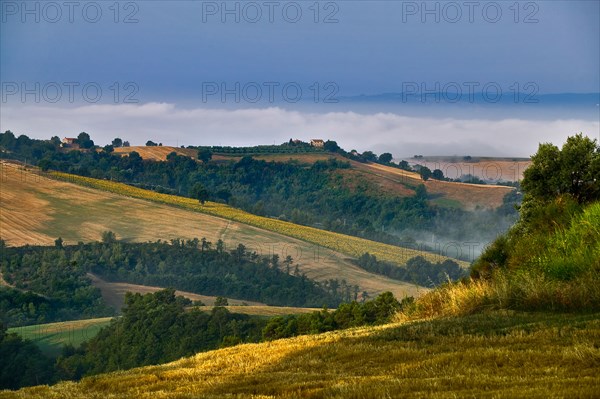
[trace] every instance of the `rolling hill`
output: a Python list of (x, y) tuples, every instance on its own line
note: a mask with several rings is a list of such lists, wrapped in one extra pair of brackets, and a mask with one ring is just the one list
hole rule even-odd
[[(429, 194), (435, 198), (434, 202), (443, 206), (457, 206), (469, 210), (480, 208), (498, 208), (502, 203), (503, 197), (513, 189), (505, 186), (491, 185), (482, 185), (432, 180), (423, 181), (417, 173), (405, 171), (394, 167), (373, 163), (363, 163), (347, 159), (337, 154), (322, 152), (311, 153), (287, 154), (260, 154), (252, 155), (255, 159), (278, 162), (288, 162), (293, 161), (305, 164), (309, 164), (333, 158), (350, 163), (351, 168), (339, 172), (345, 184), (350, 187), (360, 184), (367, 184), (379, 192), (405, 197), (414, 195), (414, 189), (419, 184), (424, 184)], [(137, 146), (116, 148), (115, 152), (124, 155), (136, 150), (142, 158), (160, 161), (165, 160), (168, 153), (175, 152), (179, 155), (189, 156), (195, 159), (197, 152), (192, 149), (163, 146)], [(213, 161), (239, 161), (243, 155), (220, 154), (213, 154)], [(510, 164), (503, 162), (496, 164), (495, 165), (503, 170), (509, 168)], [(522, 164), (520, 174), (525, 166)]]
[(263, 255), (277, 253), (284, 258), (289, 254), (308, 277), (320, 281), (338, 278), (357, 285), (372, 296), (384, 291), (391, 291), (396, 296), (417, 295), (427, 289), (366, 272), (348, 261), (345, 255), (298, 239), (222, 218), (150, 201), (129, 197), (48, 178), (31, 169), (25, 169), (13, 163), (1, 162), (0, 167), (2, 185), (0, 204), (0, 236), (8, 245), (15, 246), (30, 244), (53, 245), (56, 238), (60, 236), (67, 243), (98, 240), (102, 232), (109, 230), (115, 232), (119, 239), (138, 242), (184, 238), (204, 237), (214, 242), (221, 238), (229, 248), (241, 243)]
[(458, 397), (505, 398), (594, 397), (600, 389), (598, 348), (593, 345), (600, 337), (600, 314), (574, 315), (502, 311), (457, 318), (423, 320), (298, 337), (257, 344), (247, 344), (199, 354), (170, 363), (84, 378), (81, 382), (61, 382), (51, 387), (45, 386), (26, 388), (16, 392), (0, 392), (0, 398), (38, 398), (43, 399), (73, 397), (100, 398), (293, 398), (437, 398)]

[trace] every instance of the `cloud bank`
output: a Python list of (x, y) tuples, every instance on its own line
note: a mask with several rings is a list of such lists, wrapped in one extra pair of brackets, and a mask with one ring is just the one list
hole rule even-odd
[(415, 154), (434, 155), (527, 156), (535, 152), (539, 142), (552, 142), (560, 146), (569, 135), (580, 132), (597, 139), (600, 134), (600, 122), (591, 120), (569, 119), (542, 120), (508, 119), (498, 120), (455, 118), (432, 118), (386, 113), (363, 114), (352, 112), (334, 112), (324, 113), (293, 111), (276, 107), (260, 109), (239, 109), (235, 110), (196, 108), (185, 109), (169, 103), (149, 103), (138, 105), (88, 105), (72, 108), (37, 106), (3, 107), (0, 119), (0, 131), (7, 130), (37, 138), (75, 136), (82, 131), (88, 132), (98, 145), (108, 144), (115, 136), (130, 141), (132, 145), (143, 145), (148, 139), (168, 145), (224, 145), (237, 146), (280, 143), (295, 138), (306, 140), (317, 138), (336, 140), (340, 146), (348, 150), (390, 152), (397, 157), (410, 156)]

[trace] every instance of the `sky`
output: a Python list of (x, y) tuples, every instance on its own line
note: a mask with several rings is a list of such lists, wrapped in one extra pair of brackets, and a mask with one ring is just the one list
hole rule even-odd
[[(423, 153), (434, 155), (474, 154), (478, 155), (531, 156), (540, 141), (560, 143), (568, 136), (580, 131), (592, 137), (600, 137), (600, 101), (593, 101), (577, 111), (572, 107), (548, 107), (546, 112), (529, 112), (533, 102), (544, 109), (543, 96), (550, 93), (600, 93), (600, 1), (586, 1), (458, 2), (368, 1), (139, 1), (53, 2), (1, 0), (0, 55), (1, 104), (0, 129), (40, 138), (72, 136), (85, 130), (101, 145), (119, 136), (141, 145), (148, 139), (173, 145), (251, 145), (287, 141), (290, 137), (335, 139), (343, 148), (381, 152), (388, 149), (401, 156)], [(376, 96), (386, 93), (410, 93), (408, 98), (426, 103), (420, 110), (401, 100), (392, 108), (374, 101), (339, 106), (342, 98), (364, 95)], [(486, 111), (469, 102), (469, 95), (484, 99)], [(512, 115), (505, 105), (507, 98), (519, 109)], [(458, 94), (461, 106), (454, 104)]]

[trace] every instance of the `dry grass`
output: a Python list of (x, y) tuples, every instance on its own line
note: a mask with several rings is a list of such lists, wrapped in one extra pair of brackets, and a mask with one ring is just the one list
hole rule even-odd
[(489, 179), (509, 181), (513, 181), (522, 180), (524, 170), (531, 165), (531, 160), (521, 158), (517, 159), (490, 157), (476, 157), (468, 162), (464, 161), (462, 157), (450, 157), (446, 156), (434, 157), (427, 156), (422, 159), (417, 160), (413, 159), (407, 159), (407, 161), (416, 162), (428, 167), (432, 170), (439, 169), (443, 171), (445, 176), (452, 178), (457, 178), (463, 175), (471, 174), (482, 179)]
[(372, 328), (363, 328), (256, 344), (247, 344), (200, 354), (171, 363), (86, 378), (79, 383), (66, 382), (50, 387), (44, 386), (24, 389), (15, 393), (0, 393), (0, 398), (195, 398), (444, 398), (455, 397), (510, 398), (595, 397), (600, 390), (600, 314), (582, 315), (527, 314), (512, 312), (496, 312), (464, 317), (415, 321)]
[(462, 316), (490, 310), (508, 309), (515, 310), (572, 311), (586, 310), (591, 311), (600, 311), (600, 276), (594, 271), (582, 275), (571, 281), (562, 281), (550, 278), (538, 272), (520, 271), (516, 273), (497, 271), (490, 280), (476, 280), (472, 279), (440, 287), (424, 295), (417, 300), (414, 308), (408, 310), (403, 314), (398, 315), (398, 320), (434, 317)]
[(124, 196), (47, 178), (38, 174), (35, 170), (25, 169), (12, 163), (0, 162), (0, 175), (2, 186), (0, 193), (0, 237), (13, 247), (28, 244), (53, 245), (56, 238), (60, 236), (69, 244), (99, 240), (103, 231), (114, 231), (118, 238), (134, 242), (141, 242), (179, 238), (189, 239), (205, 237), (213, 243), (222, 238), (229, 249), (240, 242), (261, 255), (279, 254), (281, 259), (290, 254), (299, 265), (299, 269), (310, 278), (320, 281), (333, 278), (346, 279), (349, 284), (356, 284), (373, 296), (385, 291), (391, 291), (397, 297), (417, 295), (428, 290), (407, 283), (403, 283), (364, 271), (347, 260), (345, 255), (304, 241), (218, 217), (144, 200)]
[[(97, 179), (59, 172), (50, 172), (49, 176), (56, 179), (121, 195), (155, 202), (231, 220), (272, 232), (295, 238), (314, 245), (313, 249), (326, 248), (357, 258), (368, 252), (382, 260), (401, 265), (416, 256), (421, 256), (430, 261), (436, 262), (443, 261), (449, 257), (411, 248), (395, 246), (354, 236), (347, 235), (307, 226), (300, 225), (274, 218), (259, 216), (224, 204), (208, 201), (202, 204), (191, 198), (155, 192), (112, 181)], [(455, 260), (459, 265), (468, 266), (467, 262)]]
[(171, 152), (175, 152), (179, 155), (188, 156), (197, 159), (197, 150), (192, 149), (164, 146), (154, 146), (150, 147), (144, 146), (132, 146), (130, 147), (119, 147), (114, 149), (114, 153), (122, 155), (126, 155), (133, 151), (138, 152), (140, 156), (144, 159), (159, 161), (164, 161)]
[(505, 195), (514, 189), (510, 187), (493, 185), (481, 185), (462, 183), (439, 181), (431, 179), (426, 182), (422, 180), (418, 174), (387, 166), (373, 163), (363, 164), (356, 162), (352, 162), (353, 167), (371, 174), (379, 178), (393, 181), (397, 183), (405, 184), (413, 187), (419, 184), (424, 184), (429, 194), (445, 199), (459, 202), (465, 209), (470, 210), (478, 208), (496, 208), (500, 206)]

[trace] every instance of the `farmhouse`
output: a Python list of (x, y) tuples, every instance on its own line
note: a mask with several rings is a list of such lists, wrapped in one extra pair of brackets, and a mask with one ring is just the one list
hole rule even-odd
[(314, 147), (320, 148), (324, 147), (324, 141), (321, 139), (311, 139), (310, 141), (310, 145)]
[(68, 138), (66, 137), (62, 139), (60, 146), (64, 148), (79, 148), (79, 146), (77, 143), (77, 139), (75, 138)]

